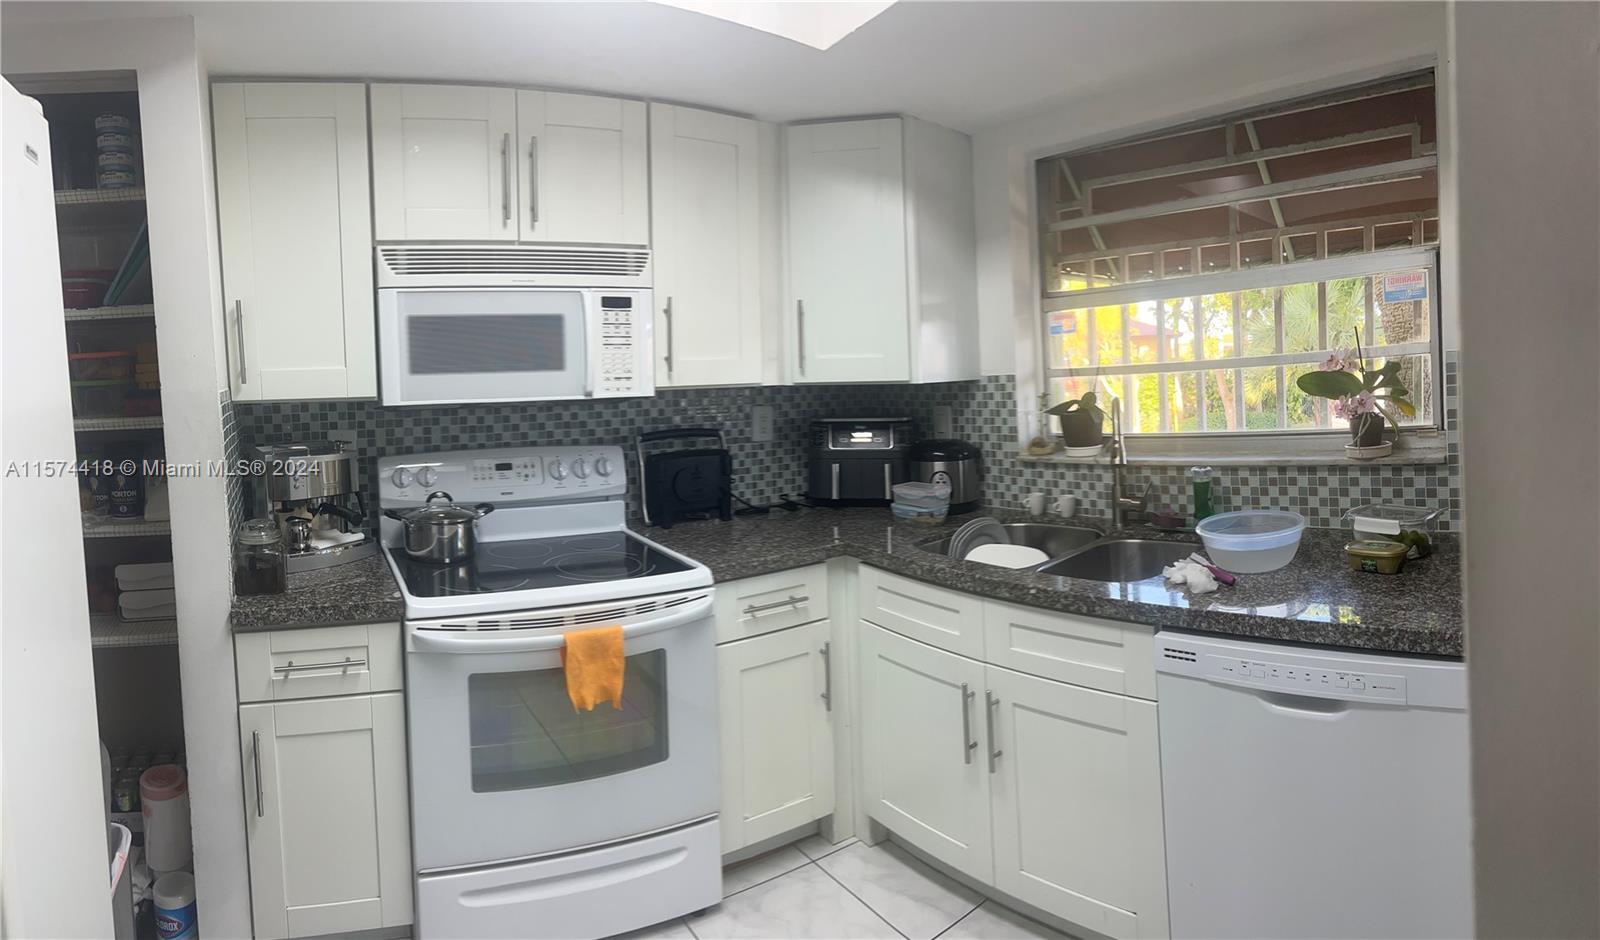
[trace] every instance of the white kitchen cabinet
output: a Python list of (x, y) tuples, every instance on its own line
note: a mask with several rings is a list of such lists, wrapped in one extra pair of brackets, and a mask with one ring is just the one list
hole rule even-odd
[(378, 241), (415, 240), (511, 241), (519, 237), (517, 201), (518, 94), (514, 89), (468, 86), (405, 84), (371, 84), (372, 157), (375, 235)]
[(889, 381), (940, 382), (978, 377), (975, 251), (971, 140), (964, 134), (908, 117), (797, 125), (787, 128), (787, 294), (785, 310), (792, 375), (800, 383)]
[(644, 102), (599, 96), (524, 90), (516, 92), (518, 187), (517, 204), (523, 242), (592, 243), (644, 245), (650, 242), (647, 112)]
[(366, 96), (360, 83), (217, 83), (212, 88), (215, 161), (225, 314), (231, 392), (234, 400), (364, 398), (377, 395)]
[(830, 621), (823, 620), (718, 646), (720, 730), (722, 754), (722, 850), (726, 854), (829, 815), (834, 809), (834, 781)]
[(657, 387), (759, 384), (763, 376), (761, 253), (760, 124), (756, 121), (684, 107), (656, 103), (650, 104), (652, 243), (656, 313)]
[(985, 670), (986, 707), (993, 709), (989, 746), (997, 750), (992, 781), (994, 886), (1010, 895), (1111, 937), (1165, 937), (1168, 927), (1156, 704), (1151, 702), (1083, 688), (991, 666)]
[(412, 922), (412, 893), (403, 694), (391, 693), (240, 705), (239, 709), (253, 920), (256, 940), (311, 936), (407, 925)]
[(868, 815), (929, 855), (978, 880), (992, 882), (994, 863), (991, 844), (988, 753), (984, 748), (984, 665), (862, 622), (860, 653), (864, 768), (863, 797)]

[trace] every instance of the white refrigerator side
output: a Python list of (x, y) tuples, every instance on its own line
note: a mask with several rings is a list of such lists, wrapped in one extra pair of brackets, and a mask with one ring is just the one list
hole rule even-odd
[(3, 177), (0, 336), (0, 467), (9, 468), (0, 487), (0, 508), (28, 514), (31, 525), (4, 527), (0, 540), (0, 738), (4, 743), (0, 798), (7, 807), (0, 842), (0, 934), (13, 937), (112, 936), (105, 810), (102, 800), (93, 671), (76, 478), (68, 474), (30, 472), (75, 458), (68, 380), (48, 128), (37, 102), (5, 84), (3, 91)]

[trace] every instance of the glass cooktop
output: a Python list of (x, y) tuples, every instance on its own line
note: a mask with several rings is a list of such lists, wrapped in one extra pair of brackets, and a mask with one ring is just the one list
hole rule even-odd
[(441, 597), (529, 590), (585, 583), (622, 581), (689, 570), (690, 566), (663, 552), (629, 532), (615, 531), (545, 538), (478, 542), (474, 557), (458, 565), (435, 565), (408, 558), (403, 548), (388, 548), (408, 591), (414, 597)]

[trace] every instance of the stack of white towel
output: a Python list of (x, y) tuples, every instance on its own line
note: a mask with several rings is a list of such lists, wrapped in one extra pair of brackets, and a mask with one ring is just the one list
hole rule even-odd
[(114, 569), (119, 591), (118, 606), (121, 619), (127, 621), (174, 619), (176, 615), (172, 563), (164, 563), (119, 565)]

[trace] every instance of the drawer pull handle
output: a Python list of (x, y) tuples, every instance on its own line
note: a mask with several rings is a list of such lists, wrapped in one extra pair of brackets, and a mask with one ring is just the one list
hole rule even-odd
[(824, 675), (824, 691), (820, 694), (828, 712), (832, 712), (831, 671), (831, 641), (826, 641), (819, 651), (821, 656)]
[(798, 608), (807, 603), (810, 599), (808, 595), (790, 595), (787, 599), (758, 605), (749, 605), (744, 608), (745, 615), (756, 615), (769, 611), (784, 608)]
[(336, 662), (309, 663), (297, 664), (291, 660), (287, 664), (274, 667), (274, 672), (287, 676), (298, 672), (338, 668), (346, 675), (351, 668), (365, 668), (369, 662), (365, 659), (352, 659), (347, 656), (344, 660)]
[(972, 738), (971, 728), (970, 703), (975, 694), (966, 682), (959, 687), (963, 698), (961, 705), (962, 712), (963, 758), (964, 764), (970, 765), (972, 761), (972, 751), (978, 746), (978, 742)]

